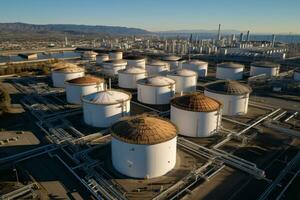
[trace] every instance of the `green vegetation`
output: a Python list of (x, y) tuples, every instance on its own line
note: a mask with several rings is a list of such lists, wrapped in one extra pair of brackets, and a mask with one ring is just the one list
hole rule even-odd
[(9, 107), (10, 107), (11, 101), (10, 96), (6, 89), (4, 87), (2, 83), (0, 83), (0, 114), (1, 114), (8, 111)]

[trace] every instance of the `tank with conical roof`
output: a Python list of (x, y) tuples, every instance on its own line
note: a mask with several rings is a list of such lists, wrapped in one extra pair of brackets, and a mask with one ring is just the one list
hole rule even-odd
[(81, 58), (84, 60), (95, 61), (96, 61), (96, 57), (98, 53), (97, 53), (93, 51), (84, 51), (82, 54)]
[(173, 124), (165, 119), (153, 116), (141, 115), (125, 118), (112, 125), (111, 129), (112, 143), (111, 141), (112, 158), (112, 162), (115, 169), (124, 175), (136, 178), (152, 178), (161, 176), (173, 169), (176, 163), (176, 151), (177, 129)]
[(109, 59), (112, 60), (119, 60), (123, 59), (123, 51), (119, 49), (114, 49), (116, 50), (111, 50), (109, 53)]
[(84, 76), (85, 72), (86, 71), (82, 68), (81, 68), (74, 64), (70, 63), (62, 62), (60, 62), (55, 64), (51, 67), (55, 68), (51, 71), (51, 76), (54, 88), (55, 87), (65, 87), (65, 81)]
[(105, 80), (102, 78), (95, 77), (91, 76), (83, 76), (85, 77), (81, 77), (69, 80), (65, 82), (66, 88), (66, 94), (67, 102), (74, 104), (81, 104), (81, 97), (95, 92), (102, 91), (104, 90), (104, 86)]
[(243, 78), (244, 65), (236, 63), (228, 62), (224, 62), (226, 63), (221, 63), (217, 65), (216, 76), (217, 79), (222, 79), (227, 80), (225, 79), (235, 80), (239, 80)]
[(113, 75), (117, 75), (119, 70), (122, 70), (126, 68), (127, 62), (127, 61), (122, 59), (120, 60), (111, 60), (105, 61), (102, 63), (103, 69), (106, 74)]
[(252, 90), (250, 86), (231, 80), (227, 80), (223, 81), (220, 81), (210, 84), (205, 87), (204, 93), (205, 95), (210, 97), (219, 101), (223, 104), (223, 108), (222, 113), (225, 115), (241, 115), (246, 114), (248, 110), (248, 106), (249, 96)]
[(195, 71), (184, 69), (176, 69), (178, 70), (171, 71), (171, 72), (167, 74), (167, 77), (172, 79), (175, 81), (176, 85), (175, 84), (175, 89), (177, 93), (184, 92), (192, 92), (196, 91), (197, 79), (197, 74)]
[(138, 95), (138, 101), (142, 102), (143, 103), (156, 105), (163, 104), (168, 104), (175, 93), (175, 81), (172, 79), (162, 76), (155, 76), (146, 78), (137, 81)]
[(145, 57), (142, 56), (130, 55), (123, 58), (127, 61), (127, 68), (133, 67), (137, 67), (140, 68), (145, 69), (146, 61)]
[(166, 72), (170, 70), (170, 68), (169, 64), (163, 61), (157, 60), (153, 60), (149, 62), (146, 65), (146, 69), (148, 76), (152, 76), (159, 75), (161, 73)]
[(124, 88), (132, 89), (136, 89), (137, 87), (137, 81), (146, 77), (146, 70), (142, 68), (132, 67), (131, 68), (123, 69), (125, 70), (120, 70), (118, 73), (118, 83), (119, 87)]
[(117, 121), (122, 117), (130, 114), (130, 106), (131, 94), (124, 91), (118, 90), (106, 90), (87, 95), (82, 97), (83, 111), (83, 115), (85, 123), (92, 126), (97, 127), (108, 127)]
[(99, 65), (100, 65), (104, 62), (109, 60), (109, 55), (105, 53), (99, 53), (96, 57), (96, 64)]
[(178, 62), (181, 58), (177, 56), (173, 55), (170, 55), (162, 57), (162, 60), (168, 63), (169, 63), (170, 67), (170, 70), (173, 70), (178, 69), (179, 65)]
[(203, 61), (197, 60), (189, 60), (191, 61), (186, 61), (182, 63), (182, 67), (183, 69), (187, 69), (192, 70), (198, 73), (198, 77), (205, 77), (207, 76), (208, 64), (208, 63)]
[(218, 101), (206, 96), (202, 93), (193, 93), (182, 96), (176, 97), (171, 100), (171, 121), (177, 126), (179, 134), (191, 137), (206, 137), (210, 136), (215, 133), (218, 129), (221, 123), (222, 109), (222, 104)]

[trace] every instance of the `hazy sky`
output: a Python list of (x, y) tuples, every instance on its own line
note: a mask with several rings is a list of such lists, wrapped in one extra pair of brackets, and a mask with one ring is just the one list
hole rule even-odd
[(190, 29), (217, 29), (218, 24), (221, 23), (223, 29), (251, 30), (251, 32), (262, 33), (262, 32), (273, 33), (295, 33), (300, 34), (300, 0), (0, 0), (0, 22), (22, 22), (40, 24), (47, 24), (51, 23), (60, 24), (79, 24), (124, 26), (142, 28), (152, 31), (167, 30)]

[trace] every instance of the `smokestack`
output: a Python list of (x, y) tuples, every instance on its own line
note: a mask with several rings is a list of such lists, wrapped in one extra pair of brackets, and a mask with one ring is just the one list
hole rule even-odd
[(218, 40), (221, 40), (221, 24), (219, 24), (218, 33)]
[(239, 40), (241, 43), (243, 40), (243, 33), (241, 32)]
[(247, 32), (246, 41), (249, 42), (250, 40), (250, 31), (248, 30)]
[(274, 47), (275, 43), (275, 37), (276, 39), (275, 34), (273, 34), (272, 37), (272, 47)]

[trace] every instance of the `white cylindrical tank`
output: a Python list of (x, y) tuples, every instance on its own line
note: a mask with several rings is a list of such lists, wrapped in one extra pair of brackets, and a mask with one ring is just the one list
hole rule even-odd
[(177, 131), (175, 126), (170, 122), (165, 119), (152, 116), (139, 115), (133, 117), (125, 118), (112, 125), (111, 130), (112, 142), (111, 140), (112, 162), (115, 169), (122, 174), (135, 178), (153, 178), (161, 176), (172, 170), (175, 166), (176, 162), (177, 140)]
[(82, 58), (83, 60), (96, 61), (96, 59), (97, 53), (92, 51), (84, 51), (82, 54)]
[(169, 63), (170, 67), (170, 70), (173, 70), (178, 69), (179, 66), (177, 65), (179, 65), (178, 60), (182, 59), (181, 58), (177, 56), (171, 55), (170, 56), (166, 56), (162, 58), (162, 60), (168, 63)]
[(140, 68), (145, 69), (146, 61), (145, 57), (141, 56), (127, 56), (124, 58), (127, 62), (127, 68), (133, 67), (137, 67)]
[(243, 78), (244, 65), (239, 64), (235, 63), (227, 62), (226, 63), (222, 63), (217, 65), (216, 76), (217, 79), (221, 79), (228, 80), (226, 79), (233, 80), (239, 80)]
[(137, 81), (146, 77), (146, 70), (141, 68), (131, 67), (132, 68), (123, 69), (125, 70), (120, 70), (118, 73), (118, 83), (119, 87), (124, 88), (132, 89), (136, 89), (137, 87)]
[(108, 90), (90, 94), (82, 97), (83, 109), (83, 115), (85, 123), (92, 126), (97, 127), (108, 127), (117, 121), (122, 117), (130, 114), (130, 104), (131, 94), (124, 91), (114, 90)]
[(166, 72), (170, 70), (170, 67), (168, 63), (161, 61), (158, 60), (155, 60), (151, 61), (152, 62), (146, 64), (146, 69), (148, 76), (154, 76), (159, 74), (163, 72)]
[(170, 72), (167, 76), (167, 77), (173, 79), (175, 82), (175, 90), (177, 93), (184, 92), (192, 92), (196, 91), (197, 79), (197, 74), (195, 71), (184, 69), (180, 69)]
[(295, 70), (294, 71), (293, 77), (295, 79), (293, 80), (300, 81), (300, 69), (297, 69)]
[(251, 63), (250, 72), (250, 76), (256, 76), (262, 74), (266, 74), (267, 77), (277, 76), (279, 75), (280, 65), (275, 63), (269, 62), (253, 62), (255, 63)]
[(187, 69), (192, 70), (198, 73), (198, 77), (205, 77), (207, 76), (208, 64), (208, 63), (203, 61), (197, 60), (190, 60), (192, 61), (187, 61), (183, 63), (182, 62), (182, 67), (183, 69)]
[(216, 132), (221, 124), (222, 104), (218, 101), (208, 97), (201, 93), (193, 93), (186, 95), (177, 97), (172, 99), (171, 104), (171, 121), (175, 124), (178, 129), (179, 134), (191, 137), (206, 137), (210, 136)]
[(112, 60), (119, 60), (123, 59), (123, 54), (122, 50), (113, 50), (109, 52), (109, 59)]
[(66, 88), (66, 96), (67, 102), (74, 104), (82, 104), (81, 100), (82, 96), (83, 96), (93, 93), (104, 90), (104, 86), (105, 80), (102, 78), (95, 77), (91, 76), (83, 76), (85, 77), (81, 77), (69, 80), (65, 82)]
[(248, 85), (239, 83), (240, 82), (234, 81), (220, 81), (215, 83), (207, 85), (205, 88), (204, 93), (207, 96), (217, 100), (222, 103), (223, 107), (222, 112), (225, 115), (233, 116), (236, 115), (243, 115), (247, 113), (248, 109), (248, 107), (249, 95), (252, 90)]
[(111, 60), (103, 62), (102, 64), (104, 72), (110, 75), (117, 75), (119, 70), (125, 69), (127, 64), (127, 61), (122, 59), (123, 60)]
[(100, 65), (101, 64), (104, 62), (109, 60), (109, 56), (110, 55), (106, 54), (101, 53), (103, 54), (98, 54), (96, 57), (96, 64)]
[(74, 67), (68, 66), (70, 67), (60, 68), (59, 68), (52, 70), (51, 75), (54, 88), (55, 87), (65, 87), (65, 81), (67, 81), (75, 78), (82, 77), (85, 75), (84, 69), (79, 67)]
[(175, 81), (169, 78), (161, 76), (153, 76), (155, 77), (151, 77), (143, 79), (137, 81), (138, 97), (138, 101), (148, 104), (168, 104), (175, 93)]

